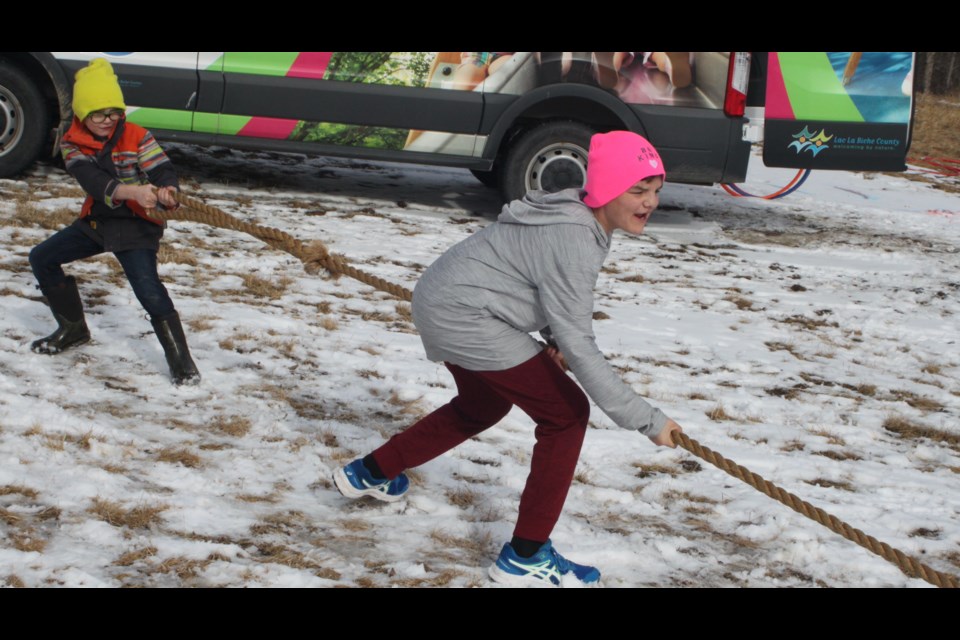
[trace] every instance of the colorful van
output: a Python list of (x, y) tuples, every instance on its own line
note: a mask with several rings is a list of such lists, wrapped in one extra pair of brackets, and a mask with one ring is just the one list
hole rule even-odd
[[(0, 53), (0, 177), (14, 175), (42, 155), (54, 153), (56, 139), (70, 119), (72, 75), (94, 57), (105, 57), (112, 62), (124, 91), (129, 119), (150, 129), (162, 140), (255, 149), (454, 166), (470, 169), (483, 183), (499, 187), (505, 199), (517, 198), (529, 189), (555, 190), (584, 184), (589, 137), (596, 131), (628, 129), (646, 136), (660, 150), (672, 181), (707, 184), (744, 181), (751, 144), (761, 137), (744, 113), (749, 85), (758, 83), (746, 52), (62, 52)], [(833, 128), (832, 106), (825, 114), (809, 108), (818, 101), (807, 94), (835, 88), (822, 75), (846, 54), (819, 54), (813, 70), (804, 71), (804, 54), (770, 54), (765, 83), (777, 109), (767, 121), (807, 145), (796, 155), (801, 163), (836, 164), (841, 139), (875, 138), (875, 149), (886, 152), (893, 134), (869, 136), (853, 128)], [(862, 53), (851, 87), (864, 86), (879, 62)], [(851, 98), (852, 107), (839, 110), (844, 126), (855, 124), (858, 102)], [(768, 161), (798, 164), (789, 151), (769, 154)], [(869, 125), (875, 122), (874, 110), (858, 110)], [(831, 154), (807, 151), (817, 144), (830, 146)], [(904, 156), (908, 139), (905, 133), (897, 150)], [(839, 163), (851, 169), (849, 154)]]

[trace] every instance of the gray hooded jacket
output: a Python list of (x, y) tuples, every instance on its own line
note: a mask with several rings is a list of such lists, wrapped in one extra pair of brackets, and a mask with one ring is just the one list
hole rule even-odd
[(413, 317), (430, 360), (448, 362), (472, 371), (497, 371), (514, 367), (538, 355), (542, 347), (529, 333), (548, 330), (586, 392), (617, 425), (655, 437), (665, 425), (666, 416), (637, 395), (611, 368), (596, 345), (592, 329), (593, 291), (603, 262), (609, 252), (610, 238), (582, 200), (579, 191), (572, 189), (556, 193), (534, 192), (505, 206), (497, 222), (452, 247), (427, 269), (414, 290)]

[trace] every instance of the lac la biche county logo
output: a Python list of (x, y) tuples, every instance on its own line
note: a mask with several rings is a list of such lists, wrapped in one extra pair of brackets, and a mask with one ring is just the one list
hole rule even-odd
[(805, 126), (801, 132), (792, 135), (793, 141), (786, 146), (795, 149), (798, 155), (807, 150), (815, 157), (821, 152), (829, 148), (828, 142), (835, 136), (825, 134), (825, 128), (815, 133), (810, 132), (809, 128)]

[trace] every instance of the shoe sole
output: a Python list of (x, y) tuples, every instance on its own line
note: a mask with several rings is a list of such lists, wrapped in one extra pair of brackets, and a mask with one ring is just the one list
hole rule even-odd
[(334, 472), (333, 477), (334, 483), (339, 492), (347, 498), (356, 499), (367, 496), (386, 502), (394, 502), (398, 501), (404, 497), (406, 492), (402, 494), (393, 496), (386, 494), (375, 489), (367, 489), (363, 490), (355, 488), (350, 482), (342, 468)]
[(527, 576), (520, 576), (506, 572), (495, 563), (488, 569), (488, 574), (493, 581), (511, 588), (560, 588), (564, 587), (585, 588), (597, 588), (602, 587), (600, 580), (589, 583), (582, 582), (571, 573), (561, 577), (561, 582), (558, 586), (548, 580)]
[(514, 588), (557, 588), (562, 585), (556, 585), (547, 580), (536, 578), (529, 576), (520, 576), (501, 570), (495, 562), (488, 570), (488, 574), (493, 581), (499, 584)]

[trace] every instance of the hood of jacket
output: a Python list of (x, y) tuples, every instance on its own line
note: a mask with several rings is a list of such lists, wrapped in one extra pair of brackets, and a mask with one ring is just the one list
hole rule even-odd
[(578, 189), (568, 189), (559, 192), (533, 191), (528, 193), (522, 198), (506, 204), (498, 218), (498, 222), (505, 224), (513, 224), (539, 226), (562, 224), (569, 224), (587, 227), (593, 231), (599, 245), (609, 249), (610, 238), (593, 214), (592, 210), (581, 200), (584, 191)]

